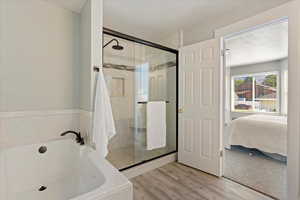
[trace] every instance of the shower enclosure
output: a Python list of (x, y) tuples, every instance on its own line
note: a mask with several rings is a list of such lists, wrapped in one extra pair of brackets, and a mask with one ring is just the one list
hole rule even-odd
[[(113, 113), (117, 134), (110, 140), (108, 148), (109, 152), (107, 159), (116, 167), (121, 170), (173, 153), (177, 151), (177, 101), (178, 51), (156, 44), (139, 39), (117, 32), (108, 29), (104, 29), (104, 45), (107, 45), (103, 50), (103, 71), (110, 95)], [(147, 130), (148, 117), (147, 112), (152, 112), (147, 105), (151, 102), (160, 102), (163, 106), (157, 114), (165, 113), (166, 117), (161, 124), (166, 126), (166, 135), (154, 135), (157, 134)], [(149, 148), (149, 141), (146, 140), (151, 137), (164, 139), (165, 143), (157, 148)]]

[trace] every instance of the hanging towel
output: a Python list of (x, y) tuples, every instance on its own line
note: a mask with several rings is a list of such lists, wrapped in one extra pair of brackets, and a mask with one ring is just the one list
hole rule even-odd
[(151, 102), (148, 102), (147, 105), (147, 150), (152, 150), (157, 148), (161, 148), (166, 146), (166, 102), (164, 101), (155, 101)]
[(107, 88), (102, 68), (100, 68), (100, 69), (96, 76), (96, 81), (95, 98), (94, 103), (93, 126), (93, 132), (92, 138), (96, 148), (96, 150), (101, 156), (106, 157), (108, 153), (108, 143), (109, 141), (116, 133), (114, 121), (112, 111), (109, 94)]

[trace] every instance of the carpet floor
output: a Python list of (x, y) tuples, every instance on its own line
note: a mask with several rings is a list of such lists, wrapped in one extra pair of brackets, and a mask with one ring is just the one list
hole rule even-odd
[(225, 177), (242, 184), (261, 192), (281, 200), (286, 200), (287, 183), (286, 179), (287, 175), (287, 169), (286, 162), (276, 160), (264, 155), (257, 151), (253, 150), (249, 150), (233, 149), (231, 150), (225, 149), (224, 168), (224, 175)]

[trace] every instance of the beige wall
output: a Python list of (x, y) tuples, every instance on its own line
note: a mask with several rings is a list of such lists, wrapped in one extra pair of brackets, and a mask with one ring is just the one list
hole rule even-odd
[(156, 42), (159, 44), (169, 47), (169, 48), (178, 49), (182, 46), (183, 38), (183, 31), (180, 31), (176, 32)]
[(1, 0), (1, 30), (0, 34), (1, 40), (0, 91), (0, 112), (35, 110), (73, 109), (78, 107), (79, 103), (79, 93), (78, 70), (79, 58), (78, 54), (79, 22), (79, 16), (72, 12), (47, 2), (39, 0)]
[(79, 112), (73, 109), (78, 109), (79, 103), (79, 15), (48, 2), (39, 0), (0, 0), (0, 41), (1, 45), (0, 80), (0, 148), (41, 142), (60, 137), (60, 133), (69, 129), (78, 130), (79, 126)]
[[(91, 118), (94, 77), (93, 66), (101, 66), (102, 52), (102, 0), (88, 0), (80, 14), (58, 6), (51, 1), (37, 0), (0, 0), (0, 128), (0, 149), (4, 147), (42, 142), (60, 137), (60, 133), (67, 130), (80, 130), (84, 134), (90, 133)], [(88, 112), (78, 110), (80, 107)]]
[(96, 74), (92, 68), (97, 67), (102, 68), (102, 34), (103, 6), (102, 8), (103, 0), (87, 0), (83, 6), (80, 15), (80, 71), (80, 84), (79, 82), (80, 88), (80, 110), (81, 108), (80, 117), (80, 129), (81, 133), (87, 135), (87, 139), (88, 143), (91, 142), (92, 123), (93, 107), (94, 103), (95, 81)]
[(91, 109), (91, 91), (92, 89), (90, 85), (91, 79), (91, 64), (92, 66), (91, 59), (91, 6), (91, 1), (87, 1), (83, 8), (82, 7), (82, 11), (80, 15), (80, 69), (80, 109), (87, 110), (85, 111), (90, 111)]

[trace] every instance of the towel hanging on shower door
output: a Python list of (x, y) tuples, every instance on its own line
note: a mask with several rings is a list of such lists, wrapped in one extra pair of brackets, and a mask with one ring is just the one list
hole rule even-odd
[(146, 140), (147, 140), (146, 144), (147, 150), (151, 150), (159, 148), (162, 148), (166, 146), (166, 102), (164, 101), (153, 101), (147, 103), (147, 129)]
[(102, 68), (101, 67), (98, 73), (97, 73), (95, 82), (96, 86), (95, 93), (94, 108), (93, 121), (93, 125), (92, 138), (94, 143), (96, 147), (96, 150), (101, 156), (106, 157), (108, 153), (108, 143), (111, 138), (116, 134), (115, 125), (113, 117), (111, 103), (110, 104), (110, 99), (103, 72)]

